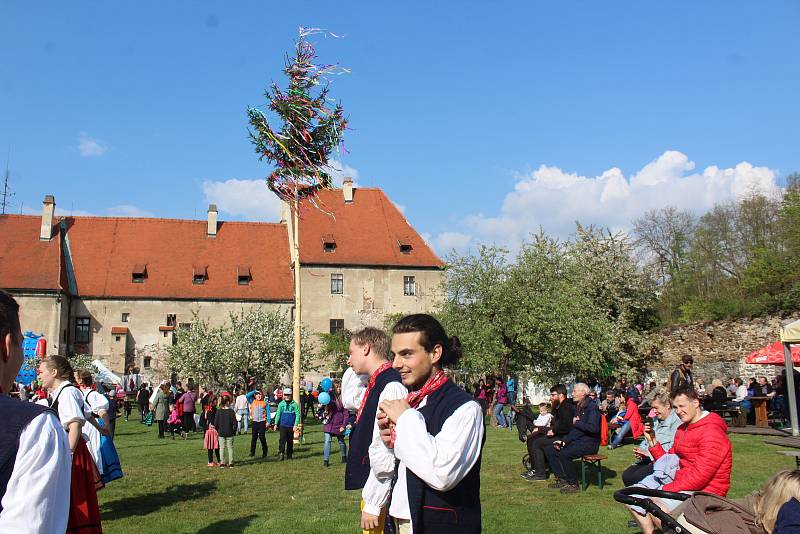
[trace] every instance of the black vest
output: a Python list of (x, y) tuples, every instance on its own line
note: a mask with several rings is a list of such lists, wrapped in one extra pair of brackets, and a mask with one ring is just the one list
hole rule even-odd
[(10, 398), (4, 395), (0, 395), (0, 436), (0, 512), (2, 512), (2, 497), (4, 496), (13, 471), (19, 446), (19, 439), (24, 428), (36, 417), (47, 411), (46, 407)]
[[(451, 532), (462, 534), (476, 534), (481, 533), (480, 480), (481, 456), (464, 479), (448, 491), (439, 491), (431, 488), (410, 470), (406, 470), (408, 498), (414, 534), (433, 534)], [(449, 380), (443, 386), (429, 396), (424, 407), (418, 410), (425, 418), (428, 433), (435, 437), (440, 431), (446, 419), (467, 402), (473, 401), (472, 397)], [(485, 433), (480, 447), (482, 448), (485, 440)]]
[(345, 490), (352, 490), (364, 488), (370, 471), (370, 464), (368, 450), (372, 440), (373, 431), (379, 398), (386, 385), (391, 382), (402, 382), (399, 372), (393, 368), (389, 368), (377, 376), (374, 385), (367, 398), (360, 420), (354, 426), (350, 435), (350, 446), (345, 473)]

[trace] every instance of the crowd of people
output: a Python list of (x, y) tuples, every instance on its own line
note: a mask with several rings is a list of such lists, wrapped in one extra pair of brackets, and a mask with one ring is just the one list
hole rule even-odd
[[(481, 532), (480, 473), (486, 418), (499, 428), (516, 428), (530, 458), (530, 468), (522, 474), (527, 481), (549, 481), (548, 489), (571, 495), (580, 492), (574, 461), (597, 452), (603, 444), (614, 450), (633, 442), (632, 462), (620, 476), (626, 487), (686, 494), (687, 499), (653, 498), (659, 509), (695, 525), (715, 517), (729, 490), (734, 457), (725, 422), (714, 407), (735, 406), (746, 410), (746, 397), (763, 396), (777, 403), (781, 391), (763, 377), (747, 386), (736, 377), (726, 387), (714, 379), (709, 386), (692, 376), (693, 359), (687, 356), (665, 384), (630, 385), (622, 378), (604, 388), (596, 381), (552, 385), (548, 401), (533, 407), (516, 399), (520, 391), (515, 376), (485, 377), (467, 389), (455, 383), (444, 369), (455, 365), (463, 352), (458, 338), (447, 336), (441, 324), (430, 315), (416, 314), (399, 319), (389, 336), (380, 329), (366, 327), (352, 335), (348, 353), (348, 368), (341, 381), (322, 380), (316, 387), (304, 379), (299, 404), (291, 387), (259, 385), (249, 377), (218, 391), (176, 381), (162, 381), (152, 390), (138, 378), (120, 386), (95, 384), (92, 372), (74, 372), (67, 359), (56, 355), (43, 358), (38, 370), (38, 386), (17, 388), (12, 400), (13, 380), (23, 362), (17, 302), (0, 290), (0, 454), (0, 532), (102, 532), (96, 491), (122, 474), (112, 443), (118, 408), (127, 420), (137, 404), (141, 423), (157, 425), (157, 439), (202, 433), (209, 467), (233, 468), (235, 438), (250, 432), (250, 456), (268, 457), (267, 430), (279, 432), (279, 460), (292, 460), (295, 440), (302, 442), (304, 422), (309, 416), (321, 419), (323, 434), (323, 465), (327, 467), (335, 440), (344, 465), (343, 489), (360, 492), (360, 521), (352, 526), (373, 534), (387, 529), (401, 534), (449, 532), (468, 534)], [(779, 472), (759, 492), (736, 504), (737, 513), (766, 534), (792, 534), (787, 525), (800, 516), (800, 471)], [(644, 534), (654, 533), (662, 526), (656, 514), (630, 505), (631, 518)]]
[[(623, 377), (604, 390), (595, 380), (591, 385), (581, 382), (574, 384), (570, 398), (564, 384), (556, 384), (550, 390), (550, 402), (540, 404), (537, 413), (527, 404), (513, 408), (520, 439), (526, 444), (530, 466), (521, 476), (529, 481), (544, 481), (554, 476), (549, 488), (568, 494), (580, 492), (573, 462), (583, 456), (597, 454), (602, 443), (614, 450), (629, 441), (634, 444), (632, 463), (621, 475), (625, 487), (645, 488), (698, 496), (686, 499), (654, 498), (653, 502), (662, 510), (684, 520), (700, 522), (715, 505), (708, 501), (707, 494), (721, 498), (727, 497), (733, 463), (732, 446), (727, 434), (727, 425), (719, 412), (721, 407), (748, 408), (741, 403), (749, 397), (762, 396), (775, 400), (776, 390), (763, 376), (744, 387), (740, 378), (731, 379), (729, 389), (715, 378), (710, 389), (692, 376), (693, 357), (686, 355), (665, 384), (629, 385)], [(800, 503), (791, 499), (800, 499), (800, 471), (778, 473), (761, 491), (736, 505), (742, 522), (756, 526), (756, 531), (778, 534), (798, 531), (788, 529), (791, 519), (799, 517)], [(633, 522), (645, 534), (656, 532), (661, 526), (658, 518), (644, 510), (630, 506)], [(778, 520), (778, 511), (785, 504), (784, 521)], [(780, 495), (780, 506), (773, 506)]]

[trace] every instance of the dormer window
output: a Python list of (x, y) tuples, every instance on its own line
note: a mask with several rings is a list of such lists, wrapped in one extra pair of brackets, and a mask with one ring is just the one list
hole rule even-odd
[(252, 278), (249, 266), (239, 265), (241, 266), (237, 266), (237, 277), (238, 285), (249, 285), (252, 279)]
[(146, 264), (137, 264), (133, 266), (132, 275), (132, 280), (131, 278), (132, 283), (144, 283), (147, 274), (146, 269)]
[(324, 252), (328, 253), (332, 253), (336, 251), (337, 245), (334, 237), (331, 233), (327, 235), (323, 236), (322, 240), (323, 242), (323, 248)]
[(412, 253), (413, 248), (411, 240), (408, 236), (397, 236), (397, 242), (399, 249), (400, 253), (407, 255)]
[(200, 285), (204, 284), (208, 277), (207, 272), (207, 266), (203, 265), (193, 265), (193, 283)]

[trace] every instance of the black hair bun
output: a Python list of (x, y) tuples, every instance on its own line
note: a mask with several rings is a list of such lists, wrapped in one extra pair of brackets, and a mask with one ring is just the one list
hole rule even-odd
[(459, 361), (463, 354), (463, 348), (458, 336), (452, 336), (448, 338), (448, 346), (443, 355), (442, 360), (443, 365), (453, 365)]

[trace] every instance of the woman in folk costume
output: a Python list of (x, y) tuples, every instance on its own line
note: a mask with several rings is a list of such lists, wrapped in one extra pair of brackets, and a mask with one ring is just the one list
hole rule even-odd
[(82, 534), (102, 533), (101, 523), (96, 491), (103, 486), (95, 463), (88, 449), (81, 430), (86, 421), (84, 409), (84, 397), (80, 390), (72, 384), (73, 370), (67, 358), (53, 355), (41, 360), (38, 371), (42, 384), (49, 392), (50, 406), (56, 413), (68, 436), (69, 445), (72, 452), (72, 470), (70, 496), (70, 505), (67, 532)]
[[(110, 423), (108, 415), (109, 402), (105, 396), (97, 392), (94, 385), (91, 371), (87, 370), (78, 371), (77, 376), (84, 402), (84, 414), (86, 421), (81, 430), (89, 451), (101, 476), (103, 475), (103, 463), (101, 453), (101, 435), (110, 435)], [(97, 421), (98, 417), (103, 423), (102, 427)]]
[(463, 353), (457, 337), (448, 338), (441, 324), (434, 317), (424, 314), (404, 316), (394, 327), (391, 346), (394, 357), (393, 366), (401, 374), (403, 384), (411, 391), (406, 399), (381, 401), (378, 417), (383, 443), (394, 451), (394, 455), (399, 462), (396, 482), (391, 497), (389, 512), (400, 534), (431, 534), (440, 532), (477, 533), (481, 531), (480, 484), (481, 452), (485, 436), (483, 412), (480, 406), (465, 392), (448, 379), (442, 367), (455, 364)]

